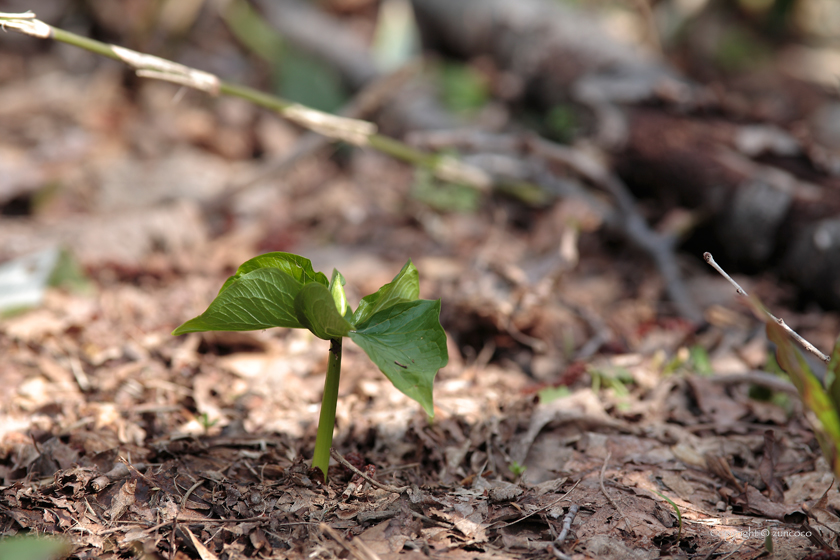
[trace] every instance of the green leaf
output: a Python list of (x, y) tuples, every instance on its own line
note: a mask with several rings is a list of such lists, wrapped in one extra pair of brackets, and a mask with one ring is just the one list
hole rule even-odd
[(242, 276), (258, 269), (269, 268), (279, 269), (289, 275), (303, 285), (313, 281), (327, 286), (328, 282), (326, 277), (323, 273), (314, 271), (310, 260), (294, 254), (282, 252), (271, 252), (253, 258), (240, 265), (236, 273), (225, 281), (219, 293), (223, 292), (235, 281)]
[(295, 313), (295, 298), (302, 288), (302, 284), (287, 273), (277, 268), (259, 268), (229, 280), (205, 312), (179, 326), (172, 334), (177, 335), (193, 332), (212, 331), (235, 331), (256, 330), (274, 327), (303, 328)]
[(828, 389), (829, 394), (832, 400), (835, 410), (840, 411), (840, 338), (838, 338), (833, 349), (827, 372), (825, 379), (825, 385)]
[(352, 314), (349, 309), (346, 296), (344, 289), (345, 279), (337, 269), (334, 269), (329, 286), (329, 290), (335, 302), (336, 308), (341, 316), (346, 317)]
[(354, 315), (353, 323), (357, 325), (364, 322), (377, 312), (400, 302), (417, 300), (419, 296), (419, 276), (416, 268), (410, 259), (391, 282), (385, 285), (375, 293), (363, 297)]
[(222, 11), (222, 15), (229, 28), (238, 41), (242, 43), (245, 47), (268, 63), (275, 63), (281, 59), (284, 45), (282, 37), (267, 23), (264, 17), (260, 14), (245, 0), (240, 0), (227, 3)]
[(679, 526), (678, 527), (678, 534), (677, 538), (680, 539), (683, 525), (682, 519), (681, 512), (678, 506), (670, 499), (659, 491), (653, 491), (657, 494), (671, 505), (675, 512), (678, 519)]
[[(399, 302), (375, 313), (349, 333), (349, 337), (362, 348), (398, 390), (419, 403), (430, 417), (434, 416), (432, 391), (433, 380), (438, 370), (447, 364), (448, 358), (445, 333), (439, 322), (440, 300), (416, 300)], [(410, 261), (403, 270), (409, 267)]]
[(315, 336), (327, 340), (347, 336), (353, 326), (338, 312), (333, 296), (328, 288), (318, 283), (313, 282), (304, 286), (297, 295), (294, 301), (294, 309), (297, 317), (301, 324), (310, 330)]
[(489, 98), (489, 92), (486, 80), (477, 69), (469, 65), (454, 63), (446, 63), (439, 66), (439, 78), (438, 82), (441, 92), (443, 101), (447, 108), (455, 112), (463, 112), (468, 113), (476, 111), (486, 104)]
[(301, 103), (314, 109), (329, 112), (336, 112), (345, 102), (347, 94), (340, 75), (335, 68), (303, 50), (295, 47), (287, 41), (282, 53), (282, 58), (274, 68), (275, 72), (275, 88), (282, 97), (290, 101)]

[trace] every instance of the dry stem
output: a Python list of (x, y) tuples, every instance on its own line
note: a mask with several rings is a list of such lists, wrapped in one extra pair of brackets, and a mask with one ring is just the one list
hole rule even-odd
[(223, 81), (213, 74), (185, 66), (168, 60), (93, 40), (49, 25), (37, 19), (34, 13), (28, 12), (15, 14), (0, 12), (0, 26), (3, 30), (10, 29), (38, 38), (51, 39), (73, 45), (122, 62), (134, 68), (138, 76), (167, 81), (197, 89), (213, 95), (224, 94), (238, 97), (276, 112), (285, 118), (305, 128), (330, 138), (359, 146), (369, 146), (384, 153), (412, 164), (429, 168), (441, 180), (458, 182), (484, 192), (488, 191), (493, 184), (493, 178), (482, 169), (451, 157), (421, 151), (395, 139), (378, 134), (374, 124), (363, 120), (347, 118), (315, 110), (254, 89)]
[[(778, 324), (795, 340), (805, 349), (822, 360), (822, 361), (828, 363), (831, 357), (823, 353), (808, 341), (789, 327), (784, 320), (775, 316), (762, 306), (762, 310), (766, 313), (768, 317)], [(704, 260), (734, 286), (738, 294), (748, 298), (747, 292), (730, 276), (718, 265), (709, 252), (704, 252)]]
[(333, 458), (341, 464), (373, 485), (389, 492), (400, 494), (409, 489), (409, 486), (396, 487), (381, 483), (372, 478), (354, 466), (335, 450), (331, 448), (330, 453)]

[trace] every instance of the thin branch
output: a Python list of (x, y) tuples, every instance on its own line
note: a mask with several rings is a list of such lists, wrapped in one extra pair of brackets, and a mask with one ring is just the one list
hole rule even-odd
[(333, 458), (341, 464), (373, 485), (389, 492), (400, 494), (408, 490), (409, 486), (397, 487), (391, 486), (377, 481), (354, 466), (341, 455), (333, 448), (331, 448), (330, 453)]
[(569, 509), (569, 510), (564, 518), (563, 525), (561, 531), (553, 542), (552, 545), (552, 551), (557, 559), (564, 560), (571, 558), (562, 552), (558, 547), (561, 546), (567, 537), (579, 509), (578, 504), (573, 504)]
[[(539, 170), (523, 165), (520, 158), (511, 163), (517, 164), (519, 179), (524, 181), (528, 174), (546, 191), (553, 192), (559, 196), (580, 198), (598, 213), (607, 226), (622, 233), (628, 241), (644, 251), (654, 262), (664, 281), (668, 297), (680, 315), (694, 322), (700, 323), (704, 317), (685, 286), (675, 255), (678, 238), (673, 234), (657, 232), (648, 224), (638, 209), (630, 190), (618, 176), (608, 170), (606, 166), (596, 158), (579, 148), (560, 145), (531, 134), (519, 135), (501, 135), (484, 133), (468, 130), (416, 132), (409, 136), (409, 141), (429, 149), (441, 149), (452, 146), (477, 151), (481, 150), (493, 154), (498, 162), (499, 154), (530, 154), (543, 163), (545, 169)], [(572, 182), (559, 179), (548, 169), (547, 163), (557, 163), (569, 168), (582, 178), (607, 191), (614, 200), (614, 204), (606, 204)], [(496, 175), (511, 175), (500, 170)]]
[(323, 533), (329, 536), (350, 553), (356, 560), (382, 560), (376, 552), (369, 548), (361, 538), (356, 538), (349, 541), (343, 538), (339, 532), (325, 523), (320, 523), (319, 528)]
[[(808, 341), (789, 327), (784, 320), (775, 316), (762, 306), (762, 309), (767, 316), (782, 327), (785, 331), (805, 349), (826, 363), (830, 362), (830, 356), (823, 353)], [(747, 292), (718, 265), (709, 252), (705, 252), (703, 256), (705, 261), (711, 266), (734, 286), (738, 294), (748, 298)]]
[(619, 517), (623, 519), (629, 532), (633, 533), (633, 530), (627, 518), (617, 503), (609, 494), (606, 490), (604, 483), (604, 478), (607, 466), (611, 456), (611, 452), (608, 452), (606, 456), (600, 472), (599, 481), (599, 485), (602, 492), (610, 504), (612, 505)]
[(742, 372), (729, 374), (719, 374), (709, 377), (709, 381), (717, 385), (731, 385), (745, 383), (764, 387), (773, 391), (783, 392), (795, 396), (799, 394), (795, 386), (791, 383), (771, 373), (758, 370), (751, 370)]
[(493, 185), (493, 178), (480, 168), (465, 163), (451, 156), (424, 152), (395, 139), (377, 133), (374, 123), (329, 114), (244, 86), (223, 81), (213, 74), (185, 66), (165, 59), (87, 38), (49, 25), (37, 19), (32, 12), (18, 14), (0, 13), (0, 27), (5, 30), (10, 29), (35, 37), (63, 42), (124, 63), (135, 69), (138, 76), (167, 81), (194, 88), (215, 96), (221, 94), (238, 97), (276, 112), (281, 116), (307, 129), (333, 139), (359, 146), (367, 146), (409, 163), (429, 168), (442, 180), (464, 184), (483, 192), (488, 192)]
[(575, 150), (536, 138), (529, 138), (528, 143), (530, 148), (548, 159), (561, 161), (592, 182), (605, 188), (615, 200), (617, 210), (605, 216), (622, 230), (629, 240), (647, 253), (654, 261), (664, 281), (670, 299), (682, 316), (698, 323), (702, 318), (702, 314), (694, 302), (683, 281), (675, 256), (676, 236), (659, 233), (653, 230), (647, 223), (637, 208), (630, 191), (618, 176), (606, 170), (604, 166), (580, 150)]
[(571, 525), (573, 522), (579, 509), (579, 505), (575, 504), (571, 506), (564, 519), (562, 530), (555, 540), (555, 543), (559, 545), (564, 542), (571, 528)]

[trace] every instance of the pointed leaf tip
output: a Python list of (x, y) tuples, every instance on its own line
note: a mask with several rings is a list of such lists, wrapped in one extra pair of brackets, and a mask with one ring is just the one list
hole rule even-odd
[(363, 298), (354, 314), (354, 325), (365, 321), (374, 314), (390, 306), (402, 301), (413, 301), (419, 299), (419, 273), (410, 258), (401, 270), (390, 283), (386, 284), (376, 292)]

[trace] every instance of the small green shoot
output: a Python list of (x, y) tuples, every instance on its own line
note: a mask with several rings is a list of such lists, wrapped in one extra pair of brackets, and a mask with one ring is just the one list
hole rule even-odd
[(87, 276), (83, 268), (76, 258), (71, 253), (66, 250), (60, 250), (57, 261), (50, 275), (48, 282), (50, 286), (63, 288), (74, 293), (89, 295), (93, 294), (95, 290), (91, 281)]
[(673, 501), (660, 492), (656, 491), (654, 492), (669, 503), (675, 511), (678, 521), (678, 531), (677, 540), (679, 541), (681, 537), (681, 533), (683, 524), (680, 510), (678, 506)]
[(629, 392), (627, 385), (632, 385), (635, 381), (629, 371), (623, 368), (617, 367), (609, 371), (605, 369), (594, 368), (590, 368), (589, 372), (592, 379), (592, 391), (597, 393), (602, 387), (612, 389), (618, 397), (628, 396)]
[(706, 349), (699, 345), (694, 345), (689, 350), (691, 363), (695, 372), (702, 376), (711, 376), (714, 372), (709, 355)]
[(574, 107), (569, 104), (559, 104), (552, 107), (545, 116), (545, 127), (547, 136), (551, 139), (562, 142), (567, 143), (571, 142), (574, 138), (576, 129), (579, 128), (579, 117)]
[(197, 419), (199, 423), (202, 427), (205, 433), (209, 432), (209, 430), (219, 422), (218, 418), (211, 420), (208, 414), (206, 412), (199, 415)]
[(467, 113), (475, 112), (487, 103), (489, 99), (489, 93), (486, 81), (480, 72), (471, 66), (452, 62), (454, 63), (444, 63), (439, 66), (439, 82), (442, 99), (447, 108), (454, 112)]
[(521, 464), (517, 461), (513, 461), (508, 467), (510, 471), (514, 476), (518, 478), (522, 476), (528, 468), (526, 466)]
[(684, 348), (681, 348), (671, 359), (667, 359), (664, 351), (659, 351), (658, 357), (662, 365), (661, 374), (664, 376), (668, 376), (679, 372), (686, 362), (686, 358), (683, 352)]
[(258, 256), (244, 263), (224, 284), (205, 312), (179, 326), (172, 334), (177, 335), (194, 332), (259, 330), (272, 327), (306, 328), (319, 338), (330, 341), (329, 358), (312, 468), (319, 468), (327, 478), (337, 402), (343, 337), (348, 337), (359, 345), (397, 389), (420, 404), (431, 419), (433, 413), (432, 385), (435, 375), (448, 361), (445, 333), (439, 322), (440, 300), (419, 300), (419, 274), (410, 260), (390, 283), (362, 299), (355, 313), (348, 305), (344, 290), (345, 279), (335, 269), (330, 280), (322, 273), (314, 271), (310, 260), (289, 253), (275, 252)]

